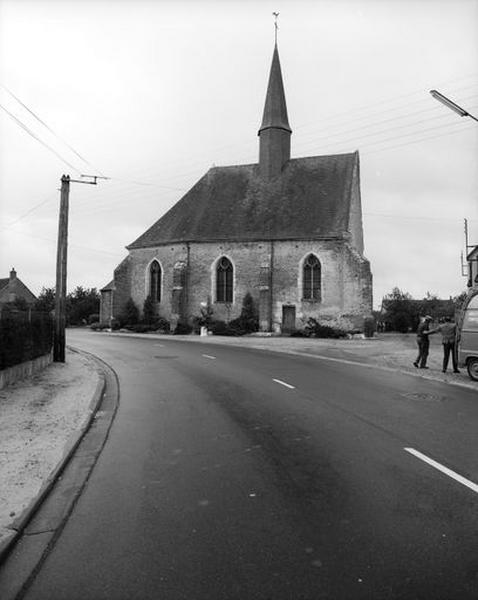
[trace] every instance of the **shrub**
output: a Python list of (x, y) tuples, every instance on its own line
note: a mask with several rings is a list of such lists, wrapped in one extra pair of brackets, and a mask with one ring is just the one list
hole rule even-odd
[(149, 331), (151, 331), (151, 325), (150, 325), (143, 323), (137, 323), (135, 324), (127, 327), (128, 330), (137, 333), (145, 333)]
[(143, 322), (148, 325), (150, 325), (154, 322), (156, 314), (155, 313), (155, 306), (151, 295), (148, 295), (143, 304)]
[(236, 323), (237, 319), (228, 323), (220, 320), (211, 323), (210, 330), (214, 335), (227, 336), (238, 336), (246, 334)]
[(0, 369), (4, 369), (9, 367), (44, 355), (51, 351), (53, 343), (53, 320), (49, 314), (34, 312), (25, 312), (13, 310), (3, 310), (0, 319)]
[(91, 324), (90, 327), (93, 331), (101, 331), (109, 328), (109, 324), (107, 323), (105, 323), (95, 322)]
[(336, 339), (340, 338), (347, 337), (347, 332), (341, 329), (332, 327), (328, 325), (324, 325), (320, 324), (317, 320), (313, 318), (309, 318), (305, 327), (304, 332), (307, 337), (328, 338)]
[(88, 316), (88, 324), (91, 325), (91, 324), (99, 322), (99, 315), (98, 313), (94, 313)]
[(210, 325), (210, 331), (215, 335), (227, 335), (227, 324), (225, 321), (219, 320), (215, 320), (217, 321), (213, 321)]
[(376, 326), (375, 319), (370, 317), (364, 319), (364, 325), (363, 332), (366, 338), (371, 338), (373, 337), (376, 330)]
[(153, 322), (153, 329), (168, 333), (170, 332), (170, 322), (166, 319), (162, 317), (156, 317), (154, 321)]
[(185, 335), (189, 334), (193, 331), (193, 327), (190, 325), (186, 323), (178, 322), (175, 329), (173, 333), (176, 335)]
[(119, 319), (113, 318), (111, 320), (111, 329), (114, 330), (118, 330), (122, 327), (122, 323)]
[(131, 326), (137, 324), (139, 321), (139, 309), (131, 298), (129, 298), (125, 305), (124, 309), (122, 313), (119, 318), (121, 325), (126, 326)]

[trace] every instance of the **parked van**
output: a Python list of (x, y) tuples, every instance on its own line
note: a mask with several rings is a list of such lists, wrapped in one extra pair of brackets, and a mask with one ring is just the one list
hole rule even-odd
[(461, 368), (466, 366), (469, 375), (471, 379), (478, 381), (478, 290), (466, 299), (461, 312), (459, 324), (458, 338), (458, 364)]

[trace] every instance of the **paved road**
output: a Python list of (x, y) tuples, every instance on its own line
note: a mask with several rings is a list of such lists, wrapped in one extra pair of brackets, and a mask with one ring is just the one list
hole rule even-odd
[(99, 355), (117, 371), (120, 383), (120, 406), (106, 446), (62, 534), (24, 598), (28, 600), (92, 600), (109, 599), (200, 600), (399, 599), (478, 599), (478, 490), (471, 482), (478, 482), (477, 436), (478, 402), (475, 392), (404, 375), (294, 356), (221, 346), (192, 344), (169, 339), (132, 339), (75, 331), (68, 334), (69, 343)]

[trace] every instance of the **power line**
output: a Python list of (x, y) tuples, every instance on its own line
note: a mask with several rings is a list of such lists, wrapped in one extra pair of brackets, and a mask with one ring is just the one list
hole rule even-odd
[(39, 208), (47, 203), (52, 201), (56, 196), (56, 193), (55, 195), (51, 195), (47, 198), (36, 205), (10, 223), (2, 227), (0, 230), (1, 231), (5, 230), (10, 228), (18, 222), (26, 217)]
[[(79, 249), (95, 253), (99, 253), (108, 255), (113, 256), (124, 256), (124, 254), (115, 253), (104, 250), (89, 247), (76, 244), (69, 243), (69, 246)], [(18, 234), (27, 237), (42, 240), (56, 245), (57, 241), (50, 238), (45, 238), (45, 237), (18, 231), (13, 231), (14, 234)]]
[(23, 129), (31, 136), (45, 147), (64, 163), (79, 174), (81, 174), (80, 171), (60, 155), (59, 153), (33, 133), (25, 124), (12, 113), (5, 108), (1, 103), (0, 108), (1, 108)]
[(64, 144), (79, 158), (87, 165), (97, 172), (104, 176), (104, 175), (82, 156), (67, 142), (62, 138), (49, 126), (34, 112), (23, 102), (10, 90), (3, 84), (0, 83), (1, 87), (2, 87), (24, 108), (39, 122), (50, 132), (58, 139)]
[[(372, 110), (374, 115), (386, 113), (392, 110), (399, 110), (404, 106), (408, 106), (422, 102), (428, 93), (428, 89), (422, 89), (415, 91), (400, 95), (394, 95), (391, 97), (383, 99), (373, 103), (369, 103), (358, 107), (352, 107), (344, 112), (336, 113), (327, 117), (327, 124), (332, 120), (340, 119), (345, 116), (349, 120), (352, 114)], [(389, 107), (377, 112), (376, 107), (415, 96), (419, 94), (424, 97), (414, 101)], [(464, 79), (476, 78), (477, 73), (463, 76), (445, 81), (436, 82), (432, 85), (443, 87), (457, 81)], [(472, 88), (478, 85), (475, 81), (473, 84), (456, 88), (456, 90)], [(295, 130), (306, 127), (311, 123), (302, 123), (294, 127)], [(367, 114), (362, 117), (352, 117), (354, 122), (358, 119), (367, 118)]]

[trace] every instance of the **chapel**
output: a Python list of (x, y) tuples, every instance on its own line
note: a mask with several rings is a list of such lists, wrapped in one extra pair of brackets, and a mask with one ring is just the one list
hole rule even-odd
[(364, 249), (358, 152), (297, 158), (291, 158), (290, 143), (292, 131), (289, 123), (277, 41), (274, 48), (261, 125), (259, 129), (259, 158), (256, 164), (212, 167), (173, 207), (127, 247), (128, 255), (115, 269), (113, 280), (102, 289), (101, 319), (104, 323), (121, 314), (128, 299), (132, 299), (141, 311), (148, 295), (153, 300), (157, 314), (168, 320), (173, 328), (179, 323), (190, 324), (208, 301), (212, 307), (214, 319), (228, 321), (239, 316), (245, 295), (251, 294), (258, 312), (260, 331), (288, 333), (303, 327), (309, 318), (348, 330), (360, 329), (372, 310), (372, 276), (369, 262), (364, 255)]

